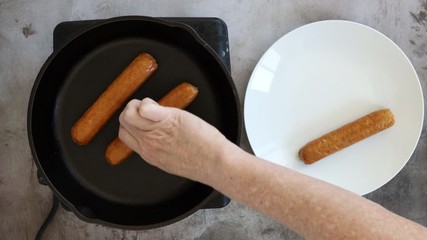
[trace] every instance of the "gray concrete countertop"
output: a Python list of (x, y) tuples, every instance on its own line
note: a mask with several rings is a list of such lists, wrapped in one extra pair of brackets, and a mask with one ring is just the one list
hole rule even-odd
[[(197, 0), (177, 1), (155, 0), (140, 1), (130, 0), (123, 1), (103, 0), (86, 1), (82, 0), (65, 1), (45, 0), (0, 0), (0, 239), (33, 239), (51, 206), (51, 192), (49, 188), (38, 183), (36, 177), (36, 167), (32, 159), (27, 139), (26, 116), (27, 106), (32, 86), (39, 69), (52, 51), (52, 32), (57, 23), (64, 21), (106, 18), (124, 15), (143, 15), (159, 17), (217, 17), (223, 19), (228, 26), (231, 56), (232, 73), (242, 105), (250, 75), (258, 60), (273, 42), (291, 30), (311, 22), (329, 19), (342, 19), (358, 22), (377, 29), (393, 40), (405, 53), (414, 65), (424, 89), (427, 81), (427, 0), (390, 1), (382, 0), (313, 0), (261, 1)], [(259, 213), (232, 201), (227, 207), (220, 209), (202, 210), (179, 222), (159, 229), (144, 231), (127, 231), (114, 229), (81, 221), (72, 213), (60, 209), (44, 234), (44, 239), (227, 239), (301, 239), (295, 233)], [(365, 196), (394, 212), (427, 226), (427, 163), (426, 158), (427, 140), (424, 126), (418, 146), (408, 163), (398, 175), (384, 186)], [(245, 133), (241, 147), (251, 152)]]

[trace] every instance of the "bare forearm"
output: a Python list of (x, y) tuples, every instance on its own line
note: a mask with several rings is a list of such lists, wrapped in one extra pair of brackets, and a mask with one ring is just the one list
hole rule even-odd
[(264, 213), (293, 229), (308, 239), (427, 239), (427, 232), (425, 228), (413, 222), (406, 220), (363, 198), (334, 186), (300, 174), (257, 158), (245, 152), (229, 141), (216, 129), (196, 116), (182, 110), (160, 106), (152, 100), (146, 98), (141, 101), (137, 100), (130, 101), (120, 116), (121, 127), (119, 133), (121, 140), (139, 154), (149, 163), (170, 173), (182, 176), (208, 184), (232, 198)]
[(209, 184), (233, 199), (260, 211), (288, 226), (308, 239), (427, 239), (427, 232), (425, 228), (411, 221), (405, 219), (388, 211), (379, 205), (359, 196), (329, 184), (278, 166), (257, 158), (244, 152), (236, 147), (227, 155), (220, 165), (222, 176), (213, 179)]

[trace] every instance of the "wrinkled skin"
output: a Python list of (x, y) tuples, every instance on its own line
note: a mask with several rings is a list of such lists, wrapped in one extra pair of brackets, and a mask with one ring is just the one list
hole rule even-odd
[(205, 182), (207, 177), (206, 172), (211, 172), (215, 170), (219, 158), (224, 149), (224, 146), (229, 146), (230, 142), (215, 128), (198, 117), (188, 112), (179, 109), (161, 106), (149, 98), (146, 98), (141, 101), (137, 100), (130, 101), (120, 116), (120, 125), (119, 135), (120, 139), (141, 156), (147, 162), (167, 172), (199, 181)]

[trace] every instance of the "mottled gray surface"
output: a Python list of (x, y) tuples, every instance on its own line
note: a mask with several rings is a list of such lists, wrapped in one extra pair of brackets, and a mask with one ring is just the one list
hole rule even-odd
[[(232, 74), (242, 103), (250, 74), (257, 61), (270, 45), (280, 37), (291, 30), (304, 24), (325, 19), (345, 19), (365, 24), (381, 31), (399, 45), (413, 63), (424, 89), (427, 81), (427, 0), (390, 1), (382, 0), (346, 0), (340, 1), (328, 0), (240, 1), (214, 0), (169, 1), (163, 0), (129, 1), (97, 0), (90, 1), (80, 0), (66, 1), (44, 0), (0, 0), (0, 239), (32, 239), (51, 207), (51, 192), (48, 187), (39, 185), (35, 175), (36, 167), (32, 161), (27, 139), (26, 120), (26, 109), (32, 85), (41, 66), (52, 50), (52, 32), (56, 24), (62, 21), (103, 18), (124, 15), (136, 15), (190, 17), (203, 16), (218, 17), (228, 23), (232, 66)], [(194, 239), (202, 240), (219, 239), (300, 239), (297, 235), (264, 216), (233, 201), (227, 208), (200, 211), (180, 222), (158, 229), (146, 231), (123, 231), (83, 222), (61, 208), (44, 235), (44, 239)], [(392, 211), (427, 226), (427, 189), (426, 132), (424, 127), (420, 141), (413, 156), (398, 176), (381, 188), (366, 196)], [(251, 151), (247, 139), (243, 136), (242, 148)]]

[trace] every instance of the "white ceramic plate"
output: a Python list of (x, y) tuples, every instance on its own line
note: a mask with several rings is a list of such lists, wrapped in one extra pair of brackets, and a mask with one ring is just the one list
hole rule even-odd
[[(408, 59), (395, 43), (379, 32), (369, 27), (351, 22), (334, 20), (317, 22), (300, 27), (287, 34), (274, 43), (262, 57), (254, 69), (247, 88), (244, 109), (244, 114), (246, 129), (251, 146), (256, 155), (267, 160), (339, 186), (361, 195), (366, 194), (380, 187), (394, 177), (408, 161), (416, 146), (420, 136), (424, 116), (422, 91), (416, 72)], [(342, 125), (380, 108), (390, 108), (395, 116), (395, 123), (393, 127), (310, 165), (306, 165), (298, 158), (298, 151), (306, 143)]]

